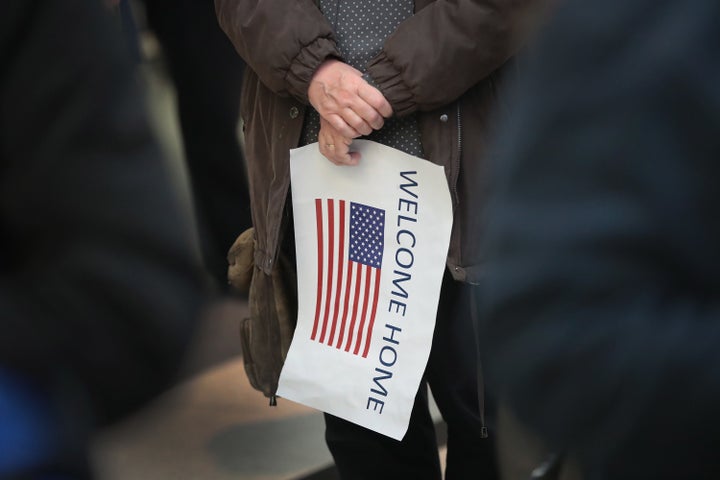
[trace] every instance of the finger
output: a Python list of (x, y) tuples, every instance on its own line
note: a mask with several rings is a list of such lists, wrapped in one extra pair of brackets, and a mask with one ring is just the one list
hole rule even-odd
[[(370, 87), (361, 77), (352, 77), (355, 83), (345, 88), (334, 91), (328, 95), (327, 101), (323, 105), (324, 111), (340, 114), (348, 124), (364, 135), (369, 135), (373, 129), (380, 129), (384, 122), (383, 116), (380, 112), (361, 97), (359, 93), (360, 87)], [(374, 90), (379, 97), (375, 96), (374, 101), (379, 104), (386, 103), (380, 91)], [(388, 103), (388, 111), (392, 112)]]
[(349, 166), (354, 166), (358, 164), (361, 157), (361, 154), (358, 152), (349, 151), (348, 156), (346, 164)]
[(379, 90), (366, 82), (364, 82), (358, 89), (358, 96), (378, 112), (385, 118), (391, 117), (393, 112), (391, 105)]
[(356, 130), (344, 120), (344, 118), (337, 114), (333, 114), (326, 117), (323, 117), (341, 137), (352, 138), (356, 138), (362, 136), (362, 134)]
[(325, 143), (320, 144), (320, 151), (326, 158), (334, 164), (339, 166), (348, 165), (356, 165), (360, 157), (359, 153), (349, 151), (349, 143), (345, 143), (344, 139), (340, 138), (333, 140), (326, 138)]
[(358, 96), (356, 101), (353, 107), (353, 111), (371, 128), (378, 131), (384, 124), (384, 118), (380, 112)]
[(320, 152), (331, 161), (334, 163), (337, 161), (337, 152), (342, 148), (340, 144), (336, 144), (336, 141), (333, 136), (329, 135), (324, 135), (320, 134), (318, 141)]
[(331, 160), (334, 164), (341, 166), (354, 166), (358, 164), (361, 155), (357, 152), (351, 152), (349, 150), (343, 153), (337, 153)]
[(345, 164), (346, 160), (345, 156), (341, 153), (339, 153), (339, 149), (340, 151), (342, 146), (328, 143), (323, 143), (325, 144), (320, 144), (320, 152), (332, 163), (336, 165), (341, 166)]
[(343, 95), (343, 97), (347, 97), (340, 102), (335, 99), (328, 97), (327, 101), (323, 103), (322, 110), (318, 113), (328, 118), (334, 114), (340, 115), (344, 121), (362, 135), (369, 135), (374, 128), (376, 130), (382, 127), (384, 120), (381, 114), (365, 101), (357, 95)]
[(373, 127), (360, 116), (354, 108), (344, 108), (341, 112), (342, 117), (345, 122), (351, 127), (363, 135), (368, 135), (373, 132)]
[(352, 139), (347, 139), (341, 138), (339, 142), (342, 142), (339, 147), (339, 150), (336, 146), (336, 154), (338, 159), (345, 165), (352, 166), (357, 165), (360, 158), (360, 153), (351, 151)]
[(318, 135), (319, 141), (323, 140), (327, 144), (341, 144), (349, 147), (354, 139), (344, 136), (337, 131), (325, 118), (321, 117), (320, 120), (320, 129)]
[[(363, 135), (368, 135), (375, 129), (381, 128), (384, 122), (383, 115), (371, 105), (359, 96), (359, 90), (362, 86), (372, 89), (359, 75), (346, 75), (342, 85), (326, 89), (316, 97), (318, 101), (317, 109), (321, 116), (329, 117), (334, 114), (340, 115), (346, 123)], [(370, 94), (376, 103), (383, 105), (384, 98), (380, 92), (375, 90), (375, 95)], [(386, 111), (392, 112), (388, 105)]]

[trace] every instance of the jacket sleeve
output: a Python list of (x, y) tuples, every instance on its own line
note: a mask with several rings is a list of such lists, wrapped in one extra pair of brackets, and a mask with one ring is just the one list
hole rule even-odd
[(368, 66), (368, 73), (391, 104), (395, 113), (400, 116), (419, 110), (431, 110), (450, 103), (503, 64), (516, 52), (523, 36), (527, 19), (532, 17), (531, 10), (541, 2), (534, 0), (436, 0), (420, 10), (399, 26), (395, 33), (388, 38), (382, 51)]
[(214, 0), (219, 22), (240, 55), (258, 76), (264, 85), (277, 94), (284, 96), (293, 96), (308, 104), (307, 91), (313, 74), (320, 64), (329, 57), (341, 57), (336, 45), (331, 27), (312, 0), (298, 0), (289, 2), (284, 0)]
[(118, 29), (97, 1), (69, 0), (64, 2), (8, 0), (0, 17), (0, 57), (4, 62), (0, 80), (0, 246), (0, 366), (34, 379), (51, 389), (59, 381), (92, 406), (85, 414), (106, 420), (119, 416), (165, 388), (173, 379), (203, 300), (201, 279), (192, 240), (189, 219), (183, 210), (145, 114), (144, 101)]

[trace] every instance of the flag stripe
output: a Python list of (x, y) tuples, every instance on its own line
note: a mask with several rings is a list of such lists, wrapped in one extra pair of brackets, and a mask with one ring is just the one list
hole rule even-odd
[(320, 338), (321, 343), (325, 342), (326, 329), (327, 329), (330, 310), (331, 295), (333, 284), (334, 255), (337, 245), (335, 244), (334, 205), (334, 199), (327, 199), (327, 226), (328, 244), (327, 253), (328, 257), (327, 264), (327, 279), (325, 295), (325, 303), (324, 314)]
[(358, 265), (356, 276), (356, 280), (354, 286), (354, 302), (352, 315), (348, 333), (347, 341), (345, 347), (346, 352), (350, 350), (351, 343), (352, 341), (354, 328), (356, 323), (358, 307), (359, 305), (362, 275), (362, 268)]
[(332, 345), (334, 338), (339, 316), (340, 301), (342, 290), (344, 260), (345, 232), (345, 201), (340, 199), (339, 204), (338, 239), (337, 274), (335, 288), (335, 295), (334, 310), (332, 318), (331, 329), (327, 343), (328, 345)]
[(314, 323), (311, 336), (311, 340), (315, 340), (319, 323), (320, 311), (321, 310), (323, 274), (323, 258), (324, 254), (323, 249), (323, 231), (322, 208), (322, 204), (321, 199), (315, 199), (316, 213), (316, 219), (317, 241), (318, 245), (317, 258), (318, 266), (317, 273), (318, 277), (317, 284), (317, 288), (316, 307)]
[(357, 355), (359, 352), (364, 332), (364, 327), (366, 322), (369, 304), (369, 299), (371, 290), (370, 286), (374, 269), (367, 264), (365, 267), (365, 284), (363, 290), (364, 295), (362, 313), (360, 317), (360, 323), (357, 331), (354, 351), (353, 354)]
[(376, 270), (376, 275), (374, 287), (374, 294), (373, 305), (371, 311), (370, 321), (367, 330), (367, 336), (363, 353), (362, 357), (366, 358), (368, 354), (371, 342), (373, 330), (377, 308), (380, 286), (380, 278), (381, 274), (380, 270)]
[(349, 311), (351, 288), (351, 280), (353, 273), (354, 262), (348, 260), (348, 273), (346, 277), (345, 294), (343, 305), (343, 313), (340, 326), (340, 331), (336, 345), (336, 348), (341, 348), (342, 342), (344, 339), (346, 323)]

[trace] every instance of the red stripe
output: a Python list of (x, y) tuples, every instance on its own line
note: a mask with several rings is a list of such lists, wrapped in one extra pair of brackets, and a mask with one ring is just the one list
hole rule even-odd
[(362, 271), (362, 269), (359, 264), (358, 267), (356, 277), (354, 296), (354, 303), (350, 326), (349, 327), (348, 336), (345, 348), (346, 352), (350, 350), (352, 339), (352, 334), (357, 317), (357, 313), (360, 294), (361, 288), (360, 284)]
[(345, 297), (343, 303), (343, 312), (338, 339), (337, 338), (336, 348), (341, 348), (342, 342), (344, 338), (346, 321), (347, 319), (349, 302), (350, 298), (351, 282), (353, 271), (354, 262), (348, 260), (348, 271), (346, 279)]
[(380, 270), (375, 270), (376, 275), (374, 289), (374, 296), (373, 303), (371, 309), (371, 315), (370, 320), (367, 331), (367, 336), (364, 351), (362, 356), (365, 358), (368, 354), (371, 342), (373, 330), (377, 307), (378, 301), (379, 292), (380, 284), (380, 278), (381, 274)]
[(334, 240), (334, 203), (333, 199), (327, 199), (327, 208), (328, 214), (327, 218), (328, 242), (328, 264), (327, 268), (328, 274), (325, 295), (325, 308), (320, 340), (321, 344), (325, 342), (325, 336), (328, 323), (332, 288), (333, 283), (334, 254), (336, 247)]
[(359, 352), (364, 332), (364, 326), (366, 322), (369, 301), (371, 277), (372, 276), (373, 268), (368, 265), (365, 266), (366, 274), (364, 292), (364, 298), (362, 314), (360, 318), (360, 322), (357, 333), (354, 351), (353, 352), (356, 356)]
[(320, 199), (315, 199), (316, 213), (316, 219), (317, 241), (318, 248), (317, 253), (318, 264), (317, 273), (318, 277), (317, 288), (316, 307), (315, 318), (311, 336), (311, 340), (315, 340), (319, 322), (322, 294), (323, 268), (323, 237), (322, 204)]
[(339, 233), (338, 246), (336, 291), (334, 307), (334, 311), (332, 319), (331, 328), (327, 344), (332, 345), (338, 320), (343, 276), (344, 257), (345, 223), (345, 201), (340, 200), (339, 203)]

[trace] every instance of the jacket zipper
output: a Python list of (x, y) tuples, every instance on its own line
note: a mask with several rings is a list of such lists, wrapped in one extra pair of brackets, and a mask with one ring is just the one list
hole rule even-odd
[(457, 184), (460, 168), (460, 161), (462, 153), (462, 125), (460, 105), (458, 101), (456, 109), (457, 129), (457, 157), (454, 161), (452, 172), (453, 172), (451, 185), (452, 191), (452, 197), (455, 204), (459, 203)]
[[(461, 113), (460, 102), (458, 101), (456, 109), (457, 129), (457, 151), (456, 168), (454, 172), (454, 176), (452, 186), (452, 192), (454, 197), (458, 202), (457, 182), (459, 177), (462, 152), (462, 138), (463, 134)], [(482, 373), (482, 367), (480, 366), (480, 371), (479, 373), (480, 379), (478, 387), (479, 405), (481, 425), (481, 438), (488, 438), (488, 429), (485, 417), (485, 400), (484, 377)]]

